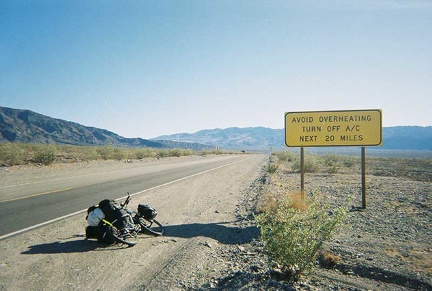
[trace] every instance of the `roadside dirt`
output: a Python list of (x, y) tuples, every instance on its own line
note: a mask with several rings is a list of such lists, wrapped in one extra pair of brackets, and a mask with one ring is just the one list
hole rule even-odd
[[(18, 235), (0, 241), (0, 290), (180, 290), (186, 288), (189, 278), (205, 283), (208, 277), (226, 267), (217, 254), (218, 250), (231, 245), (240, 245), (251, 241), (258, 236), (256, 228), (239, 226), (236, 211), (240, 201), (248, 187), (260, 174), (260, 170), (268, 159), (262, 155), (250, 155), (247, 161), (239, 163), (162, 187), (133, 198), (129, 208), (134, 209), (140, 203), (147, 203), (156, 208), (159, 214), (157, 218), (165, 227), (165, 237), (154, 237), (142, 235), (138, 245), (134, 247), (125, 247), (117, 245), (107, 247), (95, 241), (85, 239), (83, 235), (86, 224), (85, 215), (79, 215)], [(41, 171), (55, 171), (50, 175), (70, 174), (71, 169), (81, 170), (76, 165), (66, 168), (62, 165), (49, 168), (33, 169), (10, 169), (14, 175), (7, 174), (8, 178), (15, 177), (17, 183), (31, 179)], [(91, 171), (91, 165), (86, 165), (84, 171)], [(99, 168), (104, 164), (94, 164)]]
[[(366, 167), (366, 209), (362, 209), (361, 177), (359, 164), (343, 168), (336, 173), (305, 173), (305, 189), (306, 195), (313, 193), (322, 197), (326, 203), (335, 207), (346, 205), (349, 211), (343, 226), (337, 230), (331, 240), (324, 245), (323, 253), (332, 254), (339, 259), (336, 265), (329, 268), (317, 262), (317, 268), (296, 284), (285, 284), (284, 288), (304, 290), (432, 290), (432, 183), (432, 175), (431, 160), (401, 159), (368, 159)], [(300, 174), (292, 172), (289, 164), (281, 164), (280, 168), (271, 178), (266, 190), (274, 194), (278, 192), (282, 195), (298, 191), (300, 184)]]
[(4, 240), (0, 242), (0, 290), (390, 290), (432, 290), (432, 196), (431, 171), (429, 167), (420, 167), (421, 175), (411, 175), (418, 170), (405, 166), (386, 163), (369, 166), (367, 174), (367, 209), (361, 210), (361, 179), (357, 167), (345, 172), (330, 174), (322, 173), (306, 174), (306, 192), (322, 194), (330, 205), (338, 206), (351, 196), (348, 206), (350, 210), (345, 224), (324, 247), (324, 251), (340, 258), (335, 267), (328, 268), (317, 263), (314, 270), (297, 282), (284, 280), (268, 264), (253, 216), (265, 192), (284, 194), (299, 191), (300, 175), (292, 171), (289, 166), (280, 166), (278, 171), (269, 178), (266, 169), (269, 156), (251, 155), (248, 161), (240, 163), (157, 189), (139, 197), (133, 197), (131, 207), (144, 202), (151, 204), (158, 210), (158, 218), (166, 227), (166, 235), (162, 237), (143, 236), (135, 247), (105, 246), (93, 241), (85, 240), (82, 236), (85, 225), (84, 217), (78, 216)]

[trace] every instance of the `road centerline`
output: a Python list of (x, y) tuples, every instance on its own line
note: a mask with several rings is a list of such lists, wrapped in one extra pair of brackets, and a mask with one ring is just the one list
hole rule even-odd
[(39, 193), (25, 196), (21, 197), (14, 198), (0, 201), (0, 203), (14, 201), (29, 198), (45, 195), (46, 195), (59, 192), (65, 191), (73, 189), (73, 187), (68, 187), (70, 188), (65, 188), (56, 190)]

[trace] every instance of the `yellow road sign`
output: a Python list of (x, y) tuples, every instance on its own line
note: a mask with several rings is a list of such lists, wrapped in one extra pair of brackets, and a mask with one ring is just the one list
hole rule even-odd
[(307, 147), (330, 146), (379, 146), (382, 142), (382, 112), (379, 108), (369, 110), (328, 111), (290, 112), (285, 113), (285, 144), (289, 147)]

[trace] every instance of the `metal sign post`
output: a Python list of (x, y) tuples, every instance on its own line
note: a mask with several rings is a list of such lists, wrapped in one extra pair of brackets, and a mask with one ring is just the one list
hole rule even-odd
[(303, 201), (304, 199), (304, 181), (305, 183), (304, 174), (304, 147), (301, 147), (300, 155), (300, 159), (301, 175), (301, 197)]
[(365, 160), (365, 149), (364, 145), (361, 149), (361, 163), (362, 181), (362, 205), (363, 209), (366, 209), (366, 179)]

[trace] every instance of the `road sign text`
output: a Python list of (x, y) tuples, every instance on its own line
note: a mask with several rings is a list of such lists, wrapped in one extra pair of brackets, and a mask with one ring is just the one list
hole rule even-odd
[(292, 147), (336, 146), (374, 146), (382, 144), (382, 112), (378, 109), (372, 110), (331, 111), (290, 112), (285, 114), (285, 142), (287, 146)]

